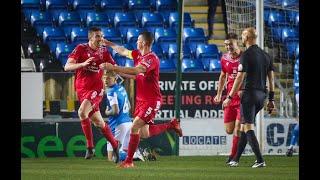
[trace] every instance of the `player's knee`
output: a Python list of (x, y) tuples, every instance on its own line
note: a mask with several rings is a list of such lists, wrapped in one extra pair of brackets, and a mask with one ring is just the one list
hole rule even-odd
[(131, 128), (131, 133), (134, 134), (138, 134), (139, 133), (139, 129), (141, 129), (133, 125)]
[(82, 108), (79, 108), (78, 113), (79, 118), (81, 119), (85, 119), (89, 116), (87, 116)]
[(103, 128), (103, 122), (99, 121), (100, 122), (93, 122), (94, 126), (98, 128)]
[(233, 134), (233, 129), (232, 128), (228, 128), (227, 126), (226, 131), (226, 133), (229, 134)]

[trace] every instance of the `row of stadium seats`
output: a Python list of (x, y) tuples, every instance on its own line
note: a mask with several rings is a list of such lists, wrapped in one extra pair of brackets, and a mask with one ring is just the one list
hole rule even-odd
[[(93, 26), (119, 27), (145, 27), (143, 28), (152, 27), (167, 27), (176, 28), (179, 22), (178, 12), (168, 12), (165, 16), (163, 13), (153, 12), (142, 12), (138, 14), (131, 12), (111, 12), (105, 13), (103, 12), (89, 11), (82, 17), (76, 12), (68, 11), (64, 11), (60, 12), (56, 17), (49, 12), (44, 12), (36, 10), (32, 10), (29, 14), (24, 14), (25, 20), (31, 24), (32, 26), (41, 31), (43, 26), (47, 26), (50, 25), (55, 27), (59, 26), (65, 29), (70, 28), (70, 26), (88, 27)], [(189, 13), (184, 13), (184, 27), (194, 27), (194, 22)]]
[(264, 0), (264, 4), (270, 6), (270, 5), (279, 6), (283, 8), (295, 8), (299, 7), (299, 0)]
[(282, 10), (269, 8), (265, 8), (264, 11), (264, 18), (265, 24), (271, 27), (272, 27), (280, 25), (291, 25), (298, 26), (299, 24), (299, 12), (291, 10)]
[(154, 10), (158, 11), (169, 10), (173, 10), (173, 11), (177, 9), (177, 0), (21, 0), (21, 5), (23, 10), (34, 9), (42, 9), (51, 10), (60, 9), (81, 10), (95, 9), (100, 10), (105, 10), (109, 9), (114, 10), (149, 10), (147, 11)]

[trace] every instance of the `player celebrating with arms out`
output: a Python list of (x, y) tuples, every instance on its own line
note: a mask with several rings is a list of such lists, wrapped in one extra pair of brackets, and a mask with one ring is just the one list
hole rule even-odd
[(110, 46), (120, 54), (134, 60), (135, 67), (125, 67), (115, 66), (110, 63), (104, 63), (100, 65), (100, 68), (117, 72), (134, 75), (136, 82), (136, 104), (133, 123), (131, 130), (127, 159), (118, 167), (123, 168), (129, 168), (134, 167), (133, 160), (133, 155), (139, 145), (140, 139), (140, 135), (145, 138), (157, 135), (169, 129), (173, 129), (181, 138), (182, 134), (182, 130), (180, 127), (180, 123), (176, 118), (167, 123), (154, 125), (154, 118), (161, 105), (161, 96), (159, 84), (159, 58), (151, 50), (152, 45), (154, 40), (152, 34), (149, 32), (143, 32), (138, 36), (137, 45), (137, 50), (130, 51), (127, 49), (106, 40), (104, 41), (106, 45)]
[[(226, 80), (227, 80), (227, 95), (231, 91), (234, 81), (237, 75), (241, 52), (240, 48), (238, 46), (237, 39), (237, 35), (234, 33), (229, 33), (225, 41), (224, 42), (227, 53), (223, 54), (221, 61), (222, 68), (221, 73), (219, 79), (217, 94), (214, 99), (215, 103), (220, 103), (222, 94)], [(240, 98), (237, 93), (232, 99), (230, 105), (224, 108), (224, 122), (226, 131), (229, 135), (233, 133), (233, 138), (231, 152), (226, 162), (229, 163), (235, 155), (237, 151), (238, 144), (240, 133)]]
[(88, 34), (89, 43), (78, 44), (69, 56), (66, 64), (64, 68), (66, 72), (75, 70), (75, 87), (79, 100), (81, 104), (78, 111), (82, 129), (87, 141), (87, 151), (84, 159), (91, 159), (94, 155), (93, 135), (90, 121), (91, 119), (95, 126), (99, 128), (101, 132), (112, 145), (116, 164), (119, 160), (119, 147), (120, 143), (114, 138), (110, 129), (103, 120), (99, 108), (104, 92), (104, 87), (102, 79), (103, 71), (99, 68), (99, 64), (107, 62), (115, 65), (115, 62), (106, 48), (101, 46), (103, 42), (101, 29), (96, 27), (90, 27)]

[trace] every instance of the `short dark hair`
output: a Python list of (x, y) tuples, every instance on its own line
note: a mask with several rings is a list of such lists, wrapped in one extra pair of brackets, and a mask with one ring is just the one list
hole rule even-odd
[(228, 33), (226, 37), (226, 39), (236, 39), (237, 41), (238, 37), (237, 34), (233, 33)]
[(101, 31), (101, 29), (102, 28), (98, 27), (92, 26), (94, 27), (90, 27), (88, 33), (99, 31)]
[(139, 34), (142, 35), (144, 41), (150, 46), (151, 46), (154, 40), (153, 34), (151, 32), (145, 31)]
[(99, 27), (92, 26), (94, 27), (90, 27), (88, 31), (88, 36), (90, 40), (91, 37), (93, 32), (101, 31), (101, 28)]

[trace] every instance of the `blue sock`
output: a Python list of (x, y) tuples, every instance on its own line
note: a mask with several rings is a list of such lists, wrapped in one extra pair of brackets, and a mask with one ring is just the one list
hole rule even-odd
[(292, 136), (291, 140), (290, 145), (293, 146), (295, 145), (299, 137), (299, 124), (296, 124), (292, 134)]

